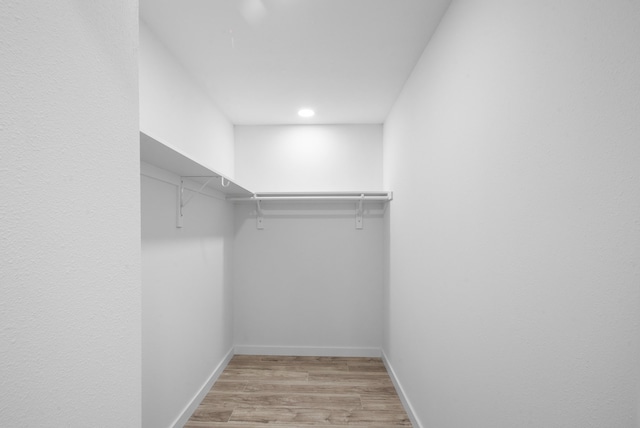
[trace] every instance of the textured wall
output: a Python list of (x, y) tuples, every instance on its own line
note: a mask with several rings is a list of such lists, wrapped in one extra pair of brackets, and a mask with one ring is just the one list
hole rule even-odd
[(139, 427), (140, 423), (140, 311), (140, 245), (137, 50), (138, 41), (137, 2), (121, 1), (100, 3), (75, 1), (27, 2), (7, 0), (0, 7), (0, 181), (0, 357), (0, 425), (8, 427), (69, 426)]
[(640, 389), (640, 48), (640, 3), (636, 1), (480, 1), (454, 1), (418, 64), (385, 125), (385, 185), (395, 191), (390, 213), (390, 280), (387, 291), (385, 350), (424, 427), (444, 428), (551, 427), (566, 428), (639, 427), (638, 396)]

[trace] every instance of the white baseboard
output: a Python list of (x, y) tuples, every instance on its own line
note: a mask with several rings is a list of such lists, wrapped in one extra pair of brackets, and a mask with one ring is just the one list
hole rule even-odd
[(403, 405), (414, 428), (422, 428), (423, 426), (417, 416), (415, 412), (413, 407), (407, 397), (402, 386), (393, 369), (383, 349), (381, 352), (383, 361), (400, 399)]
[(235, 353), (243, 355), (273, 355), (296, 356), (323, 356), (346, 357), (381, 357), (381, 351), (379, 348), (341, 347), (300, 347), (278, 346), (265, 346), (235, 345)]
[(186, 423), (202, 401), (234, 355), (234, 349), (232, 348), (227, 353), (224, 358), (214, 370), (207, 380), (174, 422), (171, 426), (173, 428), (182, 428)]

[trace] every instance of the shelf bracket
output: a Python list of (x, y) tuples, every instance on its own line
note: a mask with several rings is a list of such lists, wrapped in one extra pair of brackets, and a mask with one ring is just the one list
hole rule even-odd
[(356, 215), (355, 224), (356, 229), (363, 229), (363, 204), (365, 196), (364, 194), (361, 194), (360, 199), (357, 205), (356, 211)]
[(218, 176), (209, 176), (205, 183), (196, 191), (187, 198), (185, 200), (184, 192), (185, 188), (184, 183), (184, 178), (189, 178), (185, 176), (186, 177), (180, 177), (180, 184), (178, 188), (177, 213), (177, 219), (176, 228), (183, 228), (183, 209), (193, 198), (197, 194), (201, 194), (203, 190), (214, 178), (218, 178)]
[(256, 199), (256, 227), (259, 231), (264, 229), (264, 222), (263, 213), (260, 202), (260, 199)]

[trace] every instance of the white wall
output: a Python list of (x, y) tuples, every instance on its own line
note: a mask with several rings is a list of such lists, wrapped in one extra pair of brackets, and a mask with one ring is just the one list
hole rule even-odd
[[(184, 210), (184, 228), (176, 228), (176, 194), (179, 177), (165, 171), (143, 164), (142, 189), (142, 247), (143, 313), (142, 327), (143, 427), (169, 427), (182, 414), (232, 348), (232, 304), (231, 262), (233, 243), (233, 205), (223, 200), (225, 196), (214, 192), (192, 198)], [(190, 188), (200, 188), (194, 184)]]
[(640, 3), (625, 1), (551, 1), (519, 2), (496, 0), (454, 1), (384, 125), (385, 186), (395, 190), (390, 215), (390, 279), (387, 289), (385, 351), (424, 427), (639, 427), (640, 355), (640, 125)]
[[(170, 173), (145, 166), (145, 172), (156, 178), (142, 177), (143, 340), (142, 363), (143, 427), (167, 427), (188, 417), (202, 390), (231, 350), (232, 339), (231, 260), (233, 235), (233, 209), (230, 203), (208, 197), (195, 197), (185, 209), (184, 229), (176, 229), (176, 188), (180, 178)], [(233, 126), (175, 58), (161, 43), (144, 23), (140, 21), (140, 130), (203, 165), (230, 177), (234, 175), (234, 146)]]
[(253, 191), (262, 192), (330, 191), (382, 190), (382, 125), (301, 125), (299, 126), (235, 126), (235, 134), (236, 178), (240, 183)]
[(138, 36), (137, 2), (121, 1), (100, 3), (70, 2), (27, 2), (4, 0), (0, 17), (0, 147), (0, 218), (0, 296), (0, 425), (6, 427), (29, 427), (46, 426), (85, 427), (90, 426), (139, 427), (141, 414), (140, 321), (141, 317), (137, 57)]
[(324, 204), (268, 204), (264, 203), (264, 230), (256, 230), (255, 206), (244, 204), (236, 205), (236, 228), (234, 249), (234, 335), (237, 352), (243, 353), (259, 353), (327, 355), (379, 355), (382, 339), (383, 220), (381, 207), (372, 205), (364, 219), (364, 230), (355, 230), (355, 206), (336, 206)]
[[(264, 203), (264, 230), (256, 230), (255, 205), (237, 205), (234, 259), (234, 333), (236, 350), (243, 353), (272, 353), (352, 355), (367, 355), (379, 353), (382, 339), (382, 313), (383, 226), (381, 205), (371, 206), (362, 230), (355, 230), (355, 205)], [(303, 126), (235, 126), (236, 158), (236, 177), (240, 183), (256, 192), (382, 190), (382, 127), (378, 125), (307, 125)]]
[(214, 102), (205, 95), (206, 91), (199, 87), (185, 69), (154, 35), (142, 20), (140, 26), (140, 130), (202, 164), (229, 177), (234, 177), (234, 166), (233, 127)]

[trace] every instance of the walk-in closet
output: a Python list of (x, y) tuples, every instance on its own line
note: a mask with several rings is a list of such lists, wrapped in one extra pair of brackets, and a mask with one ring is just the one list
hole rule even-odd
[(380, 427), (448, 428), (639, 428), (640, 420), (640, 6), (639, 0), (133, 0), (38, 2), (2, 0), (0, 10), (0, 427), (232, 428)]

